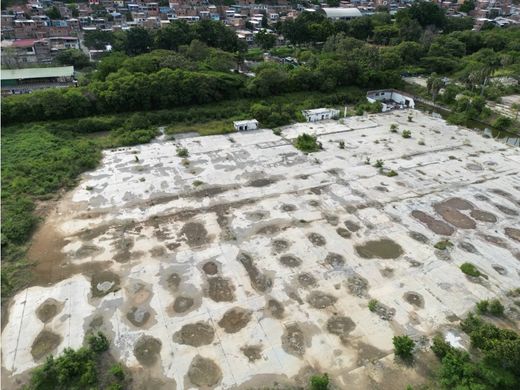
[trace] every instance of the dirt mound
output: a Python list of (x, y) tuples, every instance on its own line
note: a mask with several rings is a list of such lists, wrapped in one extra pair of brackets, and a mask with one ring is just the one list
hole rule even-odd
[(497, 222), (497, 217), (493, 214), (489, 212), (477, 209), (473, 209), (475, 210), (471, 210), (470, 215), (473, 218), (479, 221), (492, 223)]
[(287, 326), (282, 336), (282, 349), (289, 354), (299, 357), (303, 356), (305, 349), (305, 341), (304, 334), (302, 330), (298, 324), (292, 324)]
[(435, 211), (447, 222), (459, 228), (464, 229), (476, 229), (476, 222), (472, 219), (467, 216), (456, 209), (449, 206), (445, 202), (434, 205)]
[(187, 376), (192, 384), (199, 387), (204, 388), (212, 387), (218, 384), (222, 379), (222, 373), (220, 368), (212, 359), (204, 358), (199, 355), (197, 355), (192, 361), (188, 370)]
[(254, 265), (254, 261), (252, 257), (246, 253), (242, 252), (237, 256), (237, 260), (243, 265), (247, 272), (251, 282), (252, 287), (258, 292), (262, 293), (266, 292), (271, 289), (273, 282), (271, 278), (266, 275), (261, 273), (258, 268)]
[(346, 343), (348, 335), (354, 330), (356, 326), (354, 322), (348, 317), (340, 316), (334, 316), (329, 319), (326, 326), (329, 333), (339, 336), (342, 343)]
[(282, 319), (284, 315), (284, 308), (282, 304), (278, 301), (275, 299), (269, 299), (266, 306), (266, 312), (273, 317), (277, 319)]
[(329, 252), (325, 258), (325, 262), (334, 268), (340, 267), (344, 265), (345, 264), (345, 260), (343, 256), (339, 254), (331, 252)]
[(218, 325), (224, 329), (226, 333), (235, 333), (239, 331), (247, 325), (251, 319), (252, 315), (252, 311), (238, 307), (234, 307), (226, 312), (218, 323)]
[(219, 276), (213, 277), (208, 277), (208, 296), (216, 302), (230, 302), (235, 300), (234, 292), (235, 288), (234, 287), (230, 280)]
[(403, 295), (403, 299), (409, 303), (410, 304), (419, 308), (423, 308), (424, 306), (424, 301), (423, 297), (419, 294), (415, 292), (407, 292)]
[(62, 340), (61, 336), (50, 331), (43, 329), (37, 336), (33, 342), (31, 348), (31, 354), (36, 362), (37, 361), (48, 355), (52, 352), (61, 344)]
[(207, 345), (212, 343), (214, 338), (215, 333), (213, 327), (207, 323), (201, 321), (196, 323), (184, 325), (180, 330), (173, 335), (173, 341), (177, 343), (182, 344), (189, 345), (195, 347), (199, 347), (203, 345)]
[(211, 261), (205, 263), (202, 268), (204, 272), (208, 275), (214, 275), (218, 273), (218, 268), (217, 264)]
[(326, 245), (326, 241), (324, 237), (322, 235), (313, 232), (313, 233), (308, 234), (307, 237), (312, 244), (316, 246), (322, 246)]
[(182, 228), (180, 232), (180, 236), (184, 236), (188, 245), (191, 247), (197, 247), (206, 244), (208, 241), (207, 235), (207, 231), (202, 223), (195, 222), (187, 222)]
[(299, 284), (303, 287), (311, 287), (317, 284), (316, 280), (310, 273), (304, 272), (305, 273), (300, 273), (298, 276), (298, 280)]
[(150, 366), (154, 364), (159, 359), (162, 346), (161, 341), (153, 337), (149, 336), (141, 336), (134, 346), (134, 355), (139, 362), (144, 366)]
[(445, 235), (449, 236), (453, 234), (455, 230), (452, 226), (442, 221), (436, 219), (424, 212), (417, 210), (412, 210), (411, 216), (416, 219), (423, 223), (433, 232), (440, 235)]
[(101, 297), (120, 289), (120, 280), (119, 276), (114, 273), (110, 271), (102, 271), (104, 272), (94, 273), (91, 278), (91, 293), (93, 297)]
[(175, 313), (183, 313), (187, 311), (193, 306), (194, 302), (193, 298), (189, 297), (180, 296), (175, 298), (173, 306), (173, 309)]
[(241, 348), (242, 353), (247, 357), (250, 363), (252, 363), (257, 360), (259, 360), (262, 356), (261, 354), (262, 350), (262, 346), (260, 345), (246, 345)]
[(291, 268), (300, 266), (302, 264), (302, 260), (295, 256), (290, 254), (286, 255), (284, 255), (279, 258), (280, 263), (284, 265), (284, 266), (291, 267)]
[(323, 309), (328, 307), (334, 305), (337, 300), (337, 298), (329, 294), (324, 293), (320, 291), (314, 291), (309, 294), (307, 298), (307, 302), (313, 307), (319, 309)]

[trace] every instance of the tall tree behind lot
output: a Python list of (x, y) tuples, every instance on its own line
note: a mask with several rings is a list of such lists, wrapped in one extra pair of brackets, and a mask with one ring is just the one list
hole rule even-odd
[(406, 18), (408, 17), (415, 20), (424, 28), (428, 26), (434, 26), (439, 29), (443, 28), (446, 22), (445, 11), (436, 4), (432, 2), (418, 1), (413, 3), (411, 7), (406, 8), (399, 11), (396, 16), (398, 23), (401, 18)]

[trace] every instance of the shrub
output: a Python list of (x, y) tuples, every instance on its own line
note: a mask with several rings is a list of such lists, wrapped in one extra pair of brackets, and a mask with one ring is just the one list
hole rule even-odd
[(182, 157), (184, 158), (189, 156), (189, 153), (187, 149), (185, 148), (177, 148), (176, 153), (178, 157)]
[(374, 299), (371, 299), (368, 304), (368, 307), (371, 312), (375, 312), (377, 309), (379, 303), (378, 300)]
[(466, 263), (468, 262), (461, 264), (460, 268), (462, 272), (470, 276), (477, 277), (484, 275), (476, 268), (476, 266), (471, 263)]
[(328, 375), (329, 374), (325, 373), (322, 375), (315, 375), (310, 378), (310, 389), (313, 390), (327, 390), (329, 385), (329, 380)]
[(87, 342), (91, 350), (97, 353), (100, 353), (108, 350), (109, 346), (109, 344), (108, 340), (105, 335), (101, 332), (98, 332), (95, 334), (88, 335)]
[(413, 120), (413, 119), (412, 115), (409, 115), (408, 118), (408, 122), (412, 122)]
[(493, 127), (494, 127), (499, 130), (507, 130), (512, 124), (513, 123), (511, 119), (507, 117), (501, 116), (499, 116), (493, 123)]
[(345, 147), (345, 142), (343, 141), (339, 141), (339, 147), (340, 149), (344, 149)]
[(363, 162), (367, 165), (370, 165), (371, 161), (370, 163), (370, 157), (366, 157), (365, 161)]
[(489, 313), (495, 316), (499, 317), (504, 315), (504, 307), (500, 302), (499, 300), (495, 299), (489, 303)]
[(197, 187), (204, 184), (204, 182), (199, 180), (195, 180), (193, 183), (193, 186)]
[(476, 306), (478, 314), (484, 314), (488, 313), (489, 307), (489, 301), (487, 300), (482, 300), (478, 302), (477, 302)]
[(453, 347), (448, 343), (441, 337), (441, 336), (437, 335), (433, 338), (433, 343), (431, 347), (432, 350), (439, 359), (441, 359), (445, 357), (448, 353), (452, 351)]
[(399, 132), (398, 131), (398, 125), (396, 124), (391, 124), (390, 128), (390, 132), (395, 133)]
[(110, 369), (111, 374), (117, 379), (120, 380), (124, 380), (125, 376), (124, 370), (122, 365), (119, 363), (115, 363), (117, 364), (112, 365)]
[(304, 134), (299, 135), (294, 142), (294, 146), (298, 149), (304, 152), (313, 152), (318, 150), (321, 149), (321, 145), (317, 142), (316, 136), (312, 136), (306, 133), (302, 133)]
[(400, 336), (394, 336), (393, 339), (394, 350), (396, 355), (403, 359), (409, 359), (412, 357), (412, 353), (415, 343), (410, 337), (406, 335)]
[(378, 159), (374, 165), (374, 167), (379, 168), (383, 168), (384, 164), (384, 161), (380, 159)]
[(273, 132), (275, 135), (280, 136), (281, 134), (281, 130), (279, 129), (274, 129)]
[(390, 170), (388, 171), (384, 174), (388, 177), (394, 177), (398, 175), (398, 173), (394, 170)]
[(408, 139), (406, 138), (411, 138), (411, 131), (409, 130), (403, 130), (402, 135), (402, 137)]

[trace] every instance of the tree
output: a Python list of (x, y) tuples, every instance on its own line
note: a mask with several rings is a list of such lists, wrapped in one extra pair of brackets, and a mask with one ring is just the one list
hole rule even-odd
[(475, 0), (464, 0), (463, 4), (459, 7), (459, 11), (462, 12), (468, 13), (473, 10), (475, 9)]
[(419, 41), (422, 34), (423, 30), (421, 26), (418, 21), (408, 16), (397, 19), (397, 23), (399, 30), (399, 38), (403, 41)]
[(135, 27), (127, 31), (124, 43), (125, 52), (129, 55), (136, 55), (148, 52), (151, 48), (152, 44), (152, 39), (150, 33), (145, 29), (141, 27)]
[(162, 28), (157, 31), (154, 39), (154, 43), (155, 47), (161, 49), (174, 50), (178, 50), (179, 46), (189, 44), (195, 35), (192, 31), (189, 24), (184, 21), (173, 21), (173, 22)]
[(276, 41), (276, 36), (273, 34), (268, 33), (263, 30), (261, 30), (254, 37), (255, 41), (262, 49), (267, 50), (271, 49), (275, 45)]
[(373, 37), (374, 43), (379, 44), (386, 45), (390, 44), (392, 39), (397, 37), (399, 34), (399, 30), (396, 26), (392, 25), (383, 25), (381, 26), (376, 26), (374, 29), (374, 33)]
[(55, 58), (55, 62), (60, 65), (68, 65), (74, 66), (75, 69), (81, 69), (85, 67), (90, 65), (90, 61), (88, 56), (82, 51), (78, 49), (65, 49), (67, 50), (60, 51)]
[(407, 335), (403, 335), (401, 336), (393, 336), (393, 342), (395, 354), (403, 359), (410, 359), (412, 356), (412, 352), (416, 343)]
[(268, 28), (269, 24), (268, 26), (268, 19), (266, 15), (264, 14), (262, 17), (262, 19), (261, 24), (262, 28)]
[(108, 45), (112, 45), (114, 42), (114, 34), (109, 31), (97, 30), (94, 31), (87, 31), (84, 36), (84, 43), (89, 49), (102, 50)]
[(411, 17), (411, 19), (415, 19), (423, 28), (427, 26), (434, 26), (438, 28), (442, 28), (445, 24), (446, 18), (444, 10), (434, 3), (425, 1), (415, 1), (411, 7), (398, 11), (396, 16), (398, 23), (401, 18)]
[(493, 127), (494, 127), (499, 130), (506, 130), (512, 125), (512, 121), (510, 118), (503, 116), (499, 116), (493, 123)]
[(51, 19), (61, 19), (62, 17), (61, 13), (57, 7), (55, 6), (53, 6), (45, 11), (46, 16), (47, 16)]
[(428, 78), (427, 83), (427, 89), (430, 94), (431, 94), (433, 102), (435, 103), (435, 101), (440, 90), (444, 85), (444, 83), (440, 77), (435, 73), (431, 73), (433, 74)]

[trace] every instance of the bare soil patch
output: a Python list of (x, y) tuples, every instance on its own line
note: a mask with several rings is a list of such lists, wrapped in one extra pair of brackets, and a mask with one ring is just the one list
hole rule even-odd
[(340, 267), (344, 265), (345, 263), (345, 258), (341, 255), (336, 253), (330, 252), (329, 252), (325, 258), (325, 262), (334, 268)]
[(266, 307), (266, 312), (273, 317), (277, 319), (282, 319), (284, 316), (284, 306), (278, 301), (277, 300), (272, 298), (268, 300)]
[(308, 233), (307, 237), (312, 244), (316, 246), (322, 246), (326, 245), (326, 239), (320, 234), (314, 232), (309, 234)]
[(184, 313), (190, 309), (193, 305), (194, 303), (194, 299), (190, 297), (180, 296), (175, 298), (174, 302), (173, 307), (174, 312), (179, 314)]
[(361, 226), (355, 222), (350, 220), (346, 220), (344, 223), (344, 224), (348, 230), (352, 232), (356, 232), (361, 229)]
[(520, 229), (513, 228), (511, 227), (506, 227), (504, 231), (507, 236), (512, 239), (516, 241), (520, 242)]
[(279, 258), (280, 263), (284, 265), (291, 268), (300, 266), (302, 264), (302, 260), (295, 256), (291, 254), (286, 254), (288, 255), (284, 255)]
[(310, 273), (304, 272), (305, 273), (300, 273), (298, 276), (298, 281), (301, 286), (306, 288), (309, 287), (315, 286), (317, 282), (315, 278)]
[(273, 244), (272, 242), (273, 247), (273, 251), (276, 253), (280, 253), (285, 251), (289, 249), (291, 245), (287, 240), (279, 239), (273, 240)]
[(50, 354), (61, 344), (62, 340), (61, 336), (45, 329), (44, 328), (37, 336), (33, 342), (31, 348), (31, 354), (36, 361), (37, 361)]
[(209, 261), (204, 264), (202, 268), (205, 274), (210, 275), (216, 275), (218, 272), (218, 268), (217, 264), (211, 261)]
[(457, 227), (463, 229), (475, 229), (476, 225), (475, 221), (467, 216), (456, 209), (449, 206), (445, 202), (434, 205), (434, 208), (437, 213), (441, 215), (444, 220)]
[(50, 322), (64, 307), (64, 303), (54, 300), (56, 299), (48, 298), (37, 308), (36, 313), (37, 317), (44, 323)]
[(134, 355), (139, 362), (144, 366), (151, 366), (155, 364), (158, 360), (160, 356), (160, 352), (162, 347), (162, 344), (160, 340), (150, 336), (145, 336), (140, 337), (136, 343), (133, 351)]
[(219, 276), (213, 277), (208, 277), (208, 294), (210, 298), (216, 302), (231, 302), (235, 300), (234, 291), (235, 289), (233, 285), (230, 280)]
[(253, 257), (243, 251), (237, 256), (237, 260), (243, 265), (247, 272), (251, 282), (252, 287), (257, 291), (261, 293), (266, 292), (271, 289), (273, 283), (272, 279), (268, 276), (260, 272), (254, 263)]
[(302, 357), (305, 351), (305, 342), (304, 333), (298, 324), (292, 324), (287, 326), (282, 336), (282, 347), (286, 353), (299, 357)]
[(484, 222), (488, 222), (492, 223), (497, 222), (497, 217), (493, 214), (489, 212), (477, 209), (473, 209), (475, 210), (471, 210), (470, 215), (473, 218), (479, 221)]
[(331, 306), (335, 304), (337, 300), (337, 298), (329, 294), (324, 293), (320, 291), (314, 291), (309, 294), (307, 298), (307, 302), (313, 307), (317, 309), (324, 309)]
[(143, 306), (138, 306), (140, 307), (133, 307), (127, 312), (126, 317), (133, 325), (137, 327), (141, 327), (147, 323), (151, 316), (150, 313), (147, 308)]
[(353, 274), (347, 278), (346, 284), (348, 289), (351, 294), (360, 297), (366, 297), (368, 292), (369, 285), (368, 280), (364, 278), (357, 274)]
[(518, 216), (519, 214), (518, 212), (510, 208), (500, 204), (494, 204), (495, 207), (505, 214), (511, 216)]
[(348, 317), (340, 316), (335, 316), (328, 319), (326, 327), (329, 333), (336, 335), (339, 337), (342, 343), (347, 343), (347, 338), (352, 330), (354, 330), (356, 326), (354, 322)]
[(192, 384), (201, 388), (211, 388), (217, 385), (222, 379), (222, 373), (220, 368), (213, 360), (197, 355), (192, 361), (188, 370), (187, 376)]
[(403, 295), (403, 299), (409, 303), (410, 304), (419, 308), (423, 308), (424, 306), (424, 299), (421, 295), (417, 293), (412, 291), (413, 292), (407, 292)]
[(206, 244), (208, 241), (207, 235), (207, 231), (203, 224), (196, 222), (188, 222), (181, 228), (180, 235), (185, 237), (188, 245), (191, 247), (197, 247)]
[(342, 237), (347, 239), (351, 237), (351, 232), (344, 228), (340, 228), (342, 227), (336, 229), (337, 234)]
[(118, 275), (110, 271), (105, 271), (93, 274), (91, 278), (91, 291), (92, 297), (101, 297), (120, 289), (120, 279)]
[(257, 360), (261, 359), (262, 355), (261, 354), (262, 350), (262, 346), (260, 345), (246, 345), (241, 348), (242, 353), (247, 357), (249, 362), (252, 363), (256, 361)]
[(419, 242), (425, 244), (429, 242), (429, 241), (428, 237), (421, 233), (414, 231), (409, 231), (408, 233), (410, 237)]
[(263, 187), (268, 186), (276, 182), (277, 180), (270, 178), (263, 178), (259, 179), (253, 180), (248, 183), (249, 186), (254, 187)]
[(390, 259), (395, 259), (402, 255), (404, 252), (400, 245), (392, 240), (388, 239), (382, 239), (378, 240), (373, 240), (365, 242), (365, 244), (355, 246), (356, 251), (361, 258), (369, 259), (373, 258)]

